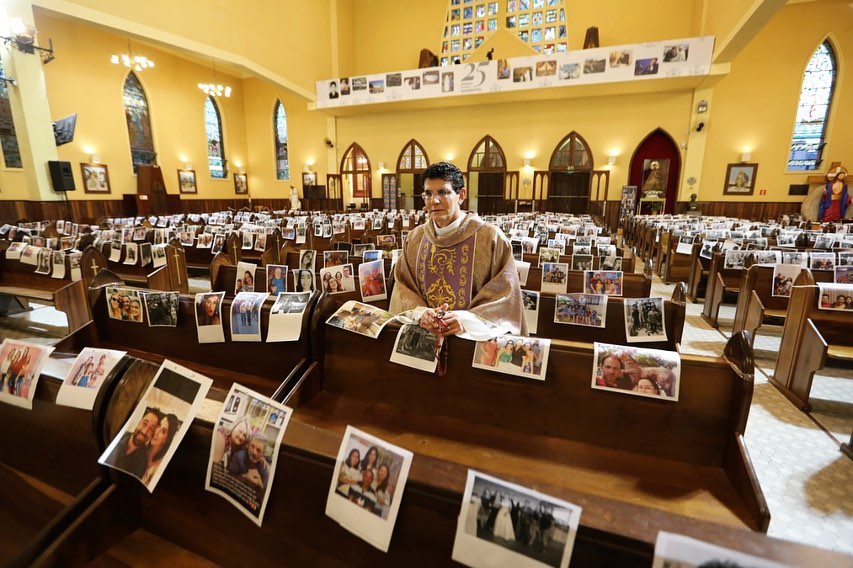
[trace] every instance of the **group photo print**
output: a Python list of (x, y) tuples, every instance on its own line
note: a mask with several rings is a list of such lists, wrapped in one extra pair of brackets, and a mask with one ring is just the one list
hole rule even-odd
[(594, 362), (592, 374), (592, 388), (646, 397), (652, 397), (674, 401), (678, 401), (680, 381), (680, 355), (675, 352), (594, 342)]

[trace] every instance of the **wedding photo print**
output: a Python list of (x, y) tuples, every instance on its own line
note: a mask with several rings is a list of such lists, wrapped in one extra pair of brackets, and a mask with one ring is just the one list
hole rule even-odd
[(122, 471), (138, 479), (152, 493), (194, 417), (212, 383), (210, 379), (174, 363), (166, 359), (160, 368), (128, 420), (98, 460), (102, 464)]
[(326, 504), (326, 514), (347, 529), (379, 549), (387, 552), (409, 471), (413, 454), (409, 451), (395, 446), (348, 425), (338, 454)]
[(678, 401), (680, 381), (680, 355), (675, 352), (594, 342), (594, 361), (591, 384), (593, 389), (610, 390), (632, 395), (665, 399), (671, 401)]
[(235, 383), (226, 397), (217, 421), (213, 436), (205, 486), (206, 490), (222, 496), (256, 524), (261, 526), (275, 473), (279, 447), (292, 413), (291, 409), (240, 385)]
[(581, 507), (541, 493), (470, 469), (458, 522), (452, 556), (453, 560), (474, 567), (508, 566), (517, 567), (546, 567), (563, 568), (568, 566), (582, 510)]
[(473, 367), (540, 380), (545, 380), (550, 344), (550, 339), (504, 335), (485, 341), (478, 341), (474, 350)]

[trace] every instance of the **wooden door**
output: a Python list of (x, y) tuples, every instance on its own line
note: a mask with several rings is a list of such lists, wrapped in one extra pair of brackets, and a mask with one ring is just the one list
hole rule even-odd
[(586, 171), (579, 172), (552, 172), (551, 177), (550, 189), (548, 201), (548, 210), (552, 212), (582, 214), (588, 213), (588, 208), (590, 177), (590, 172)]
[(494, 214), (508, 212), (505, 207), (506, 201), (504, 198), (504, 173), (500, 172), (480, 172), (478, 176), (478, 212), (484, 214)]

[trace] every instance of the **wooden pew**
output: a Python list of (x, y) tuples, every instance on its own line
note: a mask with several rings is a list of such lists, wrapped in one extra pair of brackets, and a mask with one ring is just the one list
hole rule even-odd
[(0, 253), (0, 313), (12, 313), (16, 311), (29, 310), (29, 300), (52, 303), (56, 309), (65, 313), (68, 321), (69, 332), (76, 331), (92, 319), (86, 297), (86, 289), (83, 281), (72, 281), (70, 277), (70, 266), (66, 259), (65, 276), (61, 279), (52, 278), (49, 274), (35, 274), (36, 266), (24, 264), (14, 259), (6, 259), (4, 248)]
[(821, 293), (810, 270), (804, 268), (794, 285), (788, 307), (774, 375), (769, 379), (787, 398), (804, 411), (810, 410), (809, 397), (815, 372), (823, 367), (828, 356), (845, 362), (853, 360), (853, 340), (849, 331), (853, 325), (853, 312), (825, 310), (817, 308)]
[(663, 269), (661, 276), (666, 284), (670, 284), (674, 282), (686, 282), (689, 280), (693, 259), (693, 252), (697, 246), (696, 242), (691, 248), (691, 254), (683, 254), (676, 252), (680, 240), (676, 237), (671, 237), (670, 241), (667, 247), (665, 257)]
[[(590, 343), (596, 342), (628, 345), (626, 337), (624, 303), (621, 297), (609, 297), (605, 324), (605, 328), (563, 324), (554, 322), (556, 296), (544, 293), (540, 298), (536, 337), (550, 338), (568, 341)], [(683, 297), (683, 282), (676, 286), (672, 299), (664, 302), (663, 322), (667, 333), (666, 341), (647, 342), (634, 344), (639, 347), (679, 351), (685, 318), (685, 305)]]
[(745, 269), (730, 269), (724, 268), (725, 252), (714, 252), (711, 261), (707, 281), (707, 286), (702, 316), (709, 324), (715, 328), (719, 327), (719, 309), (723, 302), (726, 294), (732, 296), (738, 293)]
[[(702, 243), (695, 243), (691, 255), (690, 268), (687, 283), (687, 300), (695, 304), (698, 299), (706, 298), (706, 291), (711, 260), (700, 256), (700, 252), (702, 247)], [(721, 251), (722, 244), (718, 244), (711, 248), (712, 254)]]
[[(622, 297), (638, 298), (649, 297), (651, 290), (651, 277), (648, 273), (650, 270), (650, 262), (646, 262), (647, 273), (643, 274), (631, 273), (623, 273), (623, 292)], [(568, 270), (567, 275), (567, 293), (583, 293), (584, 272)], [(541, 289), (542, 268), (532, 267), (529, 270), (526, 285), (523, 286), (524, 289), (537, 291)]]

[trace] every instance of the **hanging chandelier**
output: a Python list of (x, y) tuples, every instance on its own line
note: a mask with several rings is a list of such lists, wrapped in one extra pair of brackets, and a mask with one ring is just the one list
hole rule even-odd
[(153, 61), (143, 56), (133, 54), (130, 44), (130, 40), (128, 38), (128, 53), (112, 54), (110, 60), (112, 64), (120, 64), (128, 68), (131, 68), (138, 72), (148, 69), (153, 68), (155, 65)]
[(206, 95), (216, 97), (230, 97), (232, 90), (231, 86), (219, 84), (216, 80), (216, 70), (215, 59), (213, 62), (214, 82), (210, 83), (198, 83), (197, 85)]

